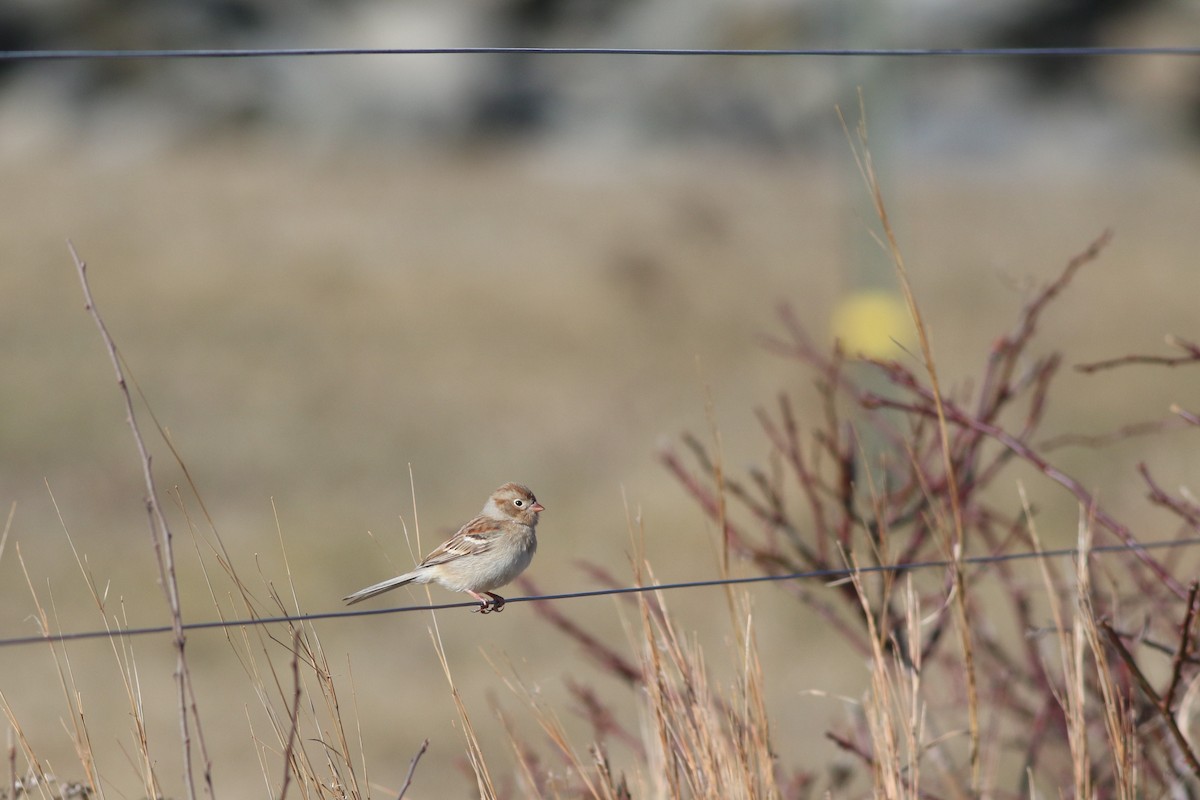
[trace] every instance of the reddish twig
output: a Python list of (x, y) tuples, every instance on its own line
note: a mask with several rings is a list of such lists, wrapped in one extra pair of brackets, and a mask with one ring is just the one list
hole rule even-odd
[(788, 462), (807, 502), (816, 531), (815, 535), (818, 549), (815, 555), (789, 525), (790, 538), (796, 551), (811, 564), (820, 562), (825, 563), (828, 556), (827, 547), (829, 527), (825, 517), (824, 508), (817, 493), (817, 478), (808, 468), (799, 439), (799, 429), (790, 403), (786, 395), (780, 394), (779, 399), (781, 424), (778, 428), (766, 412), (760, 408), (756, 413), (761, 426), (774, 447)]
[(580, 683), (572, 679), (567, 679), (567, 688), (580, 704), (580, 715), (589, 722), (592, 728), (594, 741), (599, 744), (609, 735), (615, 736), (633, 752), (645, 757), (645, 747), (641, 739), (619, 724), (609, 707), (600, 700), (593, 688)]
[[(584, 560), (575, 560), (574, 565), (585, 573), (596, 583), (605, 588), (615, 589), (625, 586), (611, 572), (597, 564)], [(651, 613), (658, 621), (665, 621), (665, 612), (658, 596), (654, 593), (640, 595), (626, 594), (620, 596), (621, 601), (636, 607), (644, 602)]]
[(852, 754), (860, 759), (869, 767), (874, 769), (875, 762), (873, 756), (856, 743), (845, 737), (832, 731), (827, 731), (825, 736), (842, 750)]
[(1186, 737), (1181, 730), (1173, 714), (1163, 706), (1163, 698), (1158, 695), (1118, 635), (1107, 622), (1101, 621), (1100, 626), (1107, 638), (1118, 654), (1140, 688), (1155, 708), (1179, 750), (1188, 764), (1194, 776), (1200, 779), (1200, 764)]
[(300, 706), (302, 695), (302, 687), (299, 671), (299, 657), (301, 628), (295, 627), (293, 633), (291, 668), (293, 680), (293, 692), (292, 705), (289, 713), (290, 725), (283, 756), (284, 772), (279, 796), (279, 800), (285, 800), (292, 776), (292, 758), (298, 730)]
[[(716, 494), (710, 491), (694, 476), (685, 468), (679, 458), (672, 450), (662, 450), (659, 455), (659, 459), (676, 477), (711, 518), (718, 521), (723, 529), (723, 541), (730, 545), (741, 557), (751, 557), (754, 551), (747, 543), (745, 536), (732, 524), (724, 513), (721, 498)], [(693, 447), (693, 451), (699, 456), (705, 458), (702, 447)]]
[(402, 800), (410, 787), (413, 779), (418, 762), (428, 749), (429, 743), (429, 739), (424, 739), (419, 749), (410, 762), (407, 774), (398, 795), (397, 800)]
[(1107, 369), (1130, 365), (1153, 365), (1171, 367), (1193, 364), (1200, 362), (1200, 346), (1174, 336), (1168, 336), (1167, 343), (1184, 351), (1185, 355), (1177, 356), (1129, 355), (1095, 362), (1076, 365), (1075, 369), (1080, 372), (1088, 374)]
[(1151, 502), (1171, 511), (1188, 523), (1191, 528), (1200, 528), (1200, 507), (1186, 500), (1172, 496), (1163, 489), (1152, 477), (1146, 464), (1142, 461), (1137, 468), (1139, 473), (1148, 485), (1150, 491), (1148, 496)]
[(1057, 717), (1060, 721), (1063, 713), (1061, 704), (1055, 700), (1053, 694), (1047, 693), (1042, 696), (1043, 702), (1041, 708), (1032, 721), (1028, 728), (1028, 733), (1021, 737), (1025, 745), (1024, 749), (1025, 755), (1021, 771), (1022, 779), (1019, 793), (1022, 797), (1029, 793), (1028, 780), (1035, 772), (1038, 756), (1041, 752), (1049, 729), (1052, 717)]
[(1075, 370), (1082, 373), (1089, 374), (1107, 369), (1136, 364), (1172, 367), (1188, 364), (1194, 364), (1198, 360), (1196, 356), (1162, 356), (1140, 355), (1129, 355), (1101, 361), (1075, 365)]
[[(553, 604), (546, 602), (535, 602), (533, 606), (535, 611), (554, 626), (581, 645), (601, 666), (631, 686), (640, 684), (643, 679), (641, 670), (614, 650), (603, 643), (557, 610)], [(541, 593), (537, 585), (528, 578), (522, 578), (519, 584), (527, 594), (536, 595)]]
[(1185, 610), (1184, 618), (1180, 626), (1179, 642), (1172, 659), (1172, 665), (1171, 678), (1166, 691), (1163, 696), (1163, 710), (1171, 714), (1175, 696), (1182, 679), (1183, 666), (1188, 660), (1191, 652), (1192, 634), (1197, 614), (1197, 599), (1200, 594), (1200, 582), (1193, 582), (1190, 588)]
[(1188, 411), (1176, 404), (1172, 404), (1170, 408), (1171, 413), (1175, 414), (1191, 425), (1200, 426), (1200, 415)]
[[(1001, 561), (995, 563), (995, 571), (1006, 590), (1007, 598), (1013, 607), (1013, 615), (1020, 631), (1029, 631), (1035, 627), (1032, 615), (1033, 602), (1026, 584), (1017, 577), (1011, 564)], [(1024, 680), (1023, 685), (1037, 686), (1043, 697), (1051, 695), (1051, 680), (1046, 671), (1045, 657), (1032, 636), (1021, 636), (1025, 659)], [(992, 520), (983, 519), (979, 524), (981, 535), (992, 553), (1009, 552), (1008, 542), (1016, 538), (1029, 522), (1022, 516), (1011, 523), (1009, 536), (1001, 543), (994, 542)], [(1045, 564), (1044, 569), (1050, 570), (1050, 564)]]
[(1122, 442), (1130, 438), (1157, 434), (1180, 428), (1181, 425), (1172, 420), (1157, 420), (1125, 425), (1109, 433), (1093, 435), (1077, 434), (1063, 434), (1049, 438), (1038, 443), (1038, 448), (1045, 452), (1067, 446), (1075, 446), (1093, 448), (1099, 448)]
[[(1169, 645), (1151, 638), (1142, 630), (1135, 632), (1122, 630), (1114, 628), (1115, 633), (1123, 639), (1135, 642), (1140, 645), (1157, 652), (1174, 658), (1178, 651), (1175, 644)], [(1184, 659), (1187, 664), (1200, 665), (1200, 658), (1188, 654)]]
[(1011, 396), (1011, 385), (1012, 377), (1020, 358), (1036, 331), (1037, 324), (1043, 311), (1068, 285), (1080, 268), (1096, 259), (1112, 238), (1113, 232), (1108, 228), (1082, 252), (1070, 259), (1060, 275), (1041, 290), (1022, 312), (1016, 331), (997, 342), (989, 356), (989, 364), (980, 393), (977, 415), (980, 420), (994, 421), (999, 410)]

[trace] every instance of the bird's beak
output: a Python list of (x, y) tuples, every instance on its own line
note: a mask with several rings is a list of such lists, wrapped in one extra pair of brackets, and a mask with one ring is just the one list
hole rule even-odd
[(539, 503), (535, 501), (535, 502), (530, 508), (531, 511), (536, 512), (540, 512), (546, 509)]

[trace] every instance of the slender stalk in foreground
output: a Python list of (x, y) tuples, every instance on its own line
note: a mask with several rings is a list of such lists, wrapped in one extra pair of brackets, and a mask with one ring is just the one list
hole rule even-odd
[[(171, 530), (159, 502), (149, 454), (137, 422), (133, 403), (117, 348), (95, 304), (87, 277), (87, 265), (79, 256), (72, 243), (67, 243), (78, 274), (85, 300), (85, 307), (95, 322), (110, 358), (125, 405), (126, 415), (139, 455), (147, 495), (145, 499), (152, 540), (160, 574), (160, 578), (169, 608), (176, 652), (176, 675), (185, 787), (189, 800), (196, 800), (196, 785), (193, 762), (189, 710), (199, 736), (200, 726), (186, 654), (186, 639), (182, 625), (182, 615), (176, 574)], [(204, 772), (208, 794), (212, 796), (211, 765), (206, 762)]]

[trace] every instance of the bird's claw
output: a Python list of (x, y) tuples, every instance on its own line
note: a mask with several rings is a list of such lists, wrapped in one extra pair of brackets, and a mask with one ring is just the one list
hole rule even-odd
[(488, 599), (480, 599), (480, 607), (472, 610), (475, 612), (485, 614), (503, 611), (506, 602), (505, 598), (487, 591)]

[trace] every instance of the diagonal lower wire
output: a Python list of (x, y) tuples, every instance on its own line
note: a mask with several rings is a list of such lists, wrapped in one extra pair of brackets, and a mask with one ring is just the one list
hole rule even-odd
[[(824, 569), (778, 575), (725, 578), (602, 589), (577, 592), (506, 598), (507, 604), (527, 602), (544, 602), (661, 591), (812, 579), (841, 579), (859, 573), (899, 572), (950, 567), (956, 562), (950, 560), (930, 560), (898, 564)], [(232, 620), (217, 620), (182, 624), (183, 631), (196, 631), (362, 617), (413, 612), (430, 611), (479, 606), (476, 601), (428, 605), (406, 606), (378, 609), (346, 610)], [(162, 625), (114, 630), (99, 630), (5, 638), (0, 639), (0, 648), (48, 642), (55, 643), (107, 638), (123, 638), (172, 632), (171, 625)], [(1005, 562), (1076, 556), (1080, 553), (1077, 548), (1056, 549), (963, 558), (962, 563), (970, 565), (984, 565)], [(1200, 544), (1200, 537), (1149, 542), (1135, 545), (1109, 545), (1090, 548), (1089, 554), (1102, 555), (1132, 551), (1186, 547)]]

